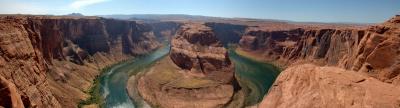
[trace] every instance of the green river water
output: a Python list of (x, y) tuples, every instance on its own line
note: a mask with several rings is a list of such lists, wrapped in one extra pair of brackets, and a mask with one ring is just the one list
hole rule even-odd
[[(131, 108), (142, 107), (137, 105), (142, 103), (138, 100), (132, 100), (130, 99), (126, 90), (127, 81), (131, 75), (134, 75), (152, 66), (152, 64), (166, 56), (169, 52), (170, 48), (168, 45), (151, 53), (141, 56), (129, 61), (115, 65), (106, 70), (99, 78), (100, 84), (100, 90), (94, 92), (99, 92), (101, 95), (104, 102), (102, 106), (108, 108)], [(239, 55), (232, 50), (229, 50), (229, 55), (230, 59), (234, 62), (235, 66), (236, 77), (243, 88), (247, 89), (248, 95), (246, 98), (246, 105), (252, 105), (257, 103), (261, 101), (263, 97), (270, 87), (279, 73), (281, 71), (272, 65), (252, 60)]]

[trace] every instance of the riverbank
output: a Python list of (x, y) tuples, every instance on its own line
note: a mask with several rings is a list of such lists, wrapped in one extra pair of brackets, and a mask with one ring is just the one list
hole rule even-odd
[[(232, 96), (232, 101), (229, 106), (234, 107), (234, 108), (239, 106), (244, 107), (253, 107), (257, 105), (263, 98), (263, 97), (268, 91), (275, 79), (278, 75), (280, 73), (280, 69), (270, 64), (265, 63), (254, 60), (238, 54), (234, 52), (229, 52), (230, 57), (234, 63), (237, 68), (235, 69), (236, 73), (236, 77), (242, 89), (235, 94), (235, 96)], [(149, 68), (148, 71), (143, 71), (138, 74), (134, 77), (130, 77), (128, 84), (131, 86), (127, 88), (128, 92), (135, 92), (130, 94), (136, 94), (138, 91), (133, 88), (137, 85), (140, 78), (146, 74), (150, 74), (152, 82), (156, 82), (159, 84), (168, 84), (167, 82), (171, 82), (171, 80), (176, 80), (181, 77), (185, 77), (180, 74), (177, 66), (172, 65), (173, 63), (167, 56), (162, 59), (153, 65), (152, 68)], [(169, 84), (175, 87), (180, 87), (197, 88), (201, 86), (206, 86), (212, 84), (211, 82), (199, 80), (185, 80), (185, 81), (178, 83)], [(146, 86), (157, 85), (155, 84), (151, 84), (147, 82), (137, 87), (142, 89)], [(158, 100), (153, 98), (155, 100), (146, 100), (155, 107), (157, 107), (160, 105), (156, 105), (151, 101)], [(131, 96), (131, 98), (140, 97), (140, 95), (134, 95), (136, 96)], [(161, 100), (172, 100), (170, 99), (158, 99)], [(146, 89), (141, 91), (150, 91)], [(156, 90), (152, 92), (157, 92)], [(245, 101), (239, 101), (244, 100)]]
[(102, 99), (102, 95), (100, 93), (100, 77), (113, 68), (111, 67), (119, 66), (117, 65), (122, 65), (128, 63), (128, 62), (133, 60), (135, 58), (131, 58), (131, 59), (124, 60), (119, 62), (118, 63), (107, 66), (100, 71), (99, 75), (96, 76), (93, 80), (93, 82), (91, 86), (91, 88), (84, 92), (89, 95), (89, 96), (90, 97), (85, 100), (80, 101), (78, 104), (78, 108), (91, 108), (96, 107), (94, 108), (100, 107), (104, 104), (104, 100)]
[(229, 49), (229, 55), (230, 59), (234, 62), (235, 66), (236, 78), (237, 78), (239, 83), (245, 92), (246, 96), (245, 103), (246, 106), (254, 106), (258, 104), (263, 98), (263, 97), (268, 91), (274, 82), (276, 78), (279, 74), (281, 70), (277, 67), (269, 63), (267, 63), (260, 61), (255, 60), (255, 59), (244, 56), (236, 52), (235, 48), (231, 47)]
[(287, 67), (284, 64), (276, 62), (277, 61), (270, 61), (262, 55), (261, 55), (262, 53), (253, 52), (251, 51), (247, 51), (239, 47), (235, 48), (234, 47), (234, 51), (238, 54), (242, 56), (253, 60), (258, 62), (267, 63), (275, 66), (281, 69), (285, 69)]
[[(131, 77), (128, 85), (133, 85), (138, 84), (137, 88), (139, 91), (141, 96), (154, 107), (164, 106), (189, 106), (206, 107), (210, 107), (214, 105), (223, 105), (223, 103), (230, 103), (225, 105), (225, 107), (234, 108), (239, 106), (243, 106), (244, 97), (243, 92), (239, 91), (234, 92), (233, 87), (227, 84), (222, 84), (216, 81), (205, 78), (196, 77), (190, 76), (183, 74), (180, 68), (175, 65), (169, 57), (165, 57), (153, 65), (148, 71), (144, 71), (140, 73), (141, 77)], [(127, 88), (130, 95), (131, 94), (135, 94), (134, 88)], [(196, 92), (194, 94), (188, 92)]]
[[(120, 106), (129, 107), (150, 107), (142, 99), (137, 90), (131, 90), (137, 87), (137, 78), (143, 76), (145, 72), (151, 71), (155, 67), (160, 67), (155, 70), (162, 70), (167, 71), (166, 74), (158, 74), (155, 76), (159, 76), (157, 80), (163, 80), (176, 78), (177, 77), (168, 73), (174, 71), (175, 71), (176, 67), (171, 66), (172, 62), (165, 62), (165, 58), (169, 51), (169, 47), (166, 46), (158, 50), (147, 55), (140, 56), (130, 60), (113, 65), (102, 72), (95, 82), (92, 88), (88, 92), (92, 97), (87, 100), (86, 104), (91, 102), (91, 106), (96, 105), (102, 107)], [(235, 53), (229, 52), (229, 55), (236, 67), (236, 76), (241, 86), (244, 85), (241, 90), (234, 95), (232, 100), (240, 100), (240, 98), (245, 99), (245, 101), (231, 101), (230, 106), (236, 107), (239, 106), (253, 106), (259, 103), (279, 73), (272, 65), (267, 64), (253, 60)], [(188, 80), (187, 83), (178, 83), (173, 85), (180, 86), (191, 87), (212, 84), (206, 81), (196, 80)], [(135, 93), (129, 93), (126, 91), (132, 91)], [(193, 83), (195, 81), (195, 85), (189, 83)]]

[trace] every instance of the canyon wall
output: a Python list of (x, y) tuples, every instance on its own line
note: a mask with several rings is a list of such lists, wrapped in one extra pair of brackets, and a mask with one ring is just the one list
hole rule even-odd
[(285, 67), (296, 64), (311, 63), (322, 65), (336, 66), (350, 70), (360, 71), (385, 82), (392, 83), (396, 85), (400, 85), (399, 66), (399, 57), (400, 53), (399, 49), (400, 41), (399, 25), (400, 16), (397, 16), (384, 23), (364, 29), (342, 29), (338, 28), (334, 29), (306, 29), (302, 28), (287, 30), (279, 30), (275, 31), (258, 29), (249, 29), (240, 41), (240, 49), (263, 58), (266, 61), (272, 62), (283, 67)]
[[(240, 87), (234, 76), (234, 66), (230, 60), (226, 50), (213, 32), (212, 29), (200, 23), (185, 23), (178, 31), (176, 35), (171, 42), (171, 50), (168, 57), (166, 57), (154, 65), (148, 72), (142, 73), (143, 75), (138, 78), (138, 91), (143, 98), (152, 105), (161, 108), (218, 108), (225, 107), (234, 108), (243, 106), (243, 93), (238, 93), (241, 88)], [(131, 92), (135, 91), (127, 89)], [(240, 99), (239, 95), (242, 96)]]
[(167, 21), (169, 22), (148, 22), (147, 24), (151, 26), (155, 36), (161, 41), (167, 40), (171, 40), (172, 38), (175, 34), (182, 24), (178, 22), (173, 22)]
[[(88, 97), (84, 92), (90, 88), (92, 81), (99, 73), (100, 69), (110, 65), (133, 57), (136, 55), (144, 54), (159, 47), (159, 43), (154, 35), (151, 26), (144, 24), (139, 24), (133, 21), (126, 21), (109, 19), (105, 19), (97, 17), (69, 17), (47, 16), (0, 16), (0, 76), (4, 77), (4, 81), (15, 84), (16, 90), (11, 92), (18, 93), (25, 107), (76, 107), (79, 101)], [(2, 97), (7, 95), (1, 95), (2, 99), (10, 99), (10, 97)], [(14, 101), (8, 104), (14, 105)]]
[[(312, 28), (301, 28), (286, 30), (271, 30), (255, 28), (248, 29), (246, 34), (242, 38), (239, 43), (239, 47), (238, 51), (243, 51), (250, 56), (257, 57), (261, 60), (273, 63), (287, 69), (281, 73), (259, 106), (260, 108), (273, 107), (285, 107), (312, 108), (325, 107), (329, 108), (344, 107), (351, 107), (394, 108), (398, 107), (400, 101), (399, 96), (400, 74), (400, 16), (398, 15), (387, 21), (364, 29), (356, 28), (336, 28), (332, 29)], [(310, 63), (314, 65), (300, 65)]]
[(209, 22), (204, 24), (209, 27), (210, 27), (215, 34), (215, 35), (222, 43), (222, 44), (226, 46), (227, 44), (231, 43), (233, 44), (238, 43), (241, 38), (241, 37), (245, 32), (248, 26), (244, 25), (233, 24), (225, 23), (221, 23)]

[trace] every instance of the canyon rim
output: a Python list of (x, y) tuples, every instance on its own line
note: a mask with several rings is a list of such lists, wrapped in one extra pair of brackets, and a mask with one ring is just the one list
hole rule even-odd
[[(345, 3), (336, 1), (315, 1), (313, 6), (298, 1), (285, 5), (275, 0), (253, 0), (257, 2), (229, 1), (221, 0), (217, 2), (208, 0), (184, 2), (154, 0), (150, 1), (87, 0), (53, 1), (41, 0), (36, 3), (26, 0), (0, 1), (0, 108), (400, 108), (400, 15), (396, 15), (400, 7), (393, 1), (366, 1), (362, 3), (351, 1)], [(59, 9), (53, 6), (65, 8)]]

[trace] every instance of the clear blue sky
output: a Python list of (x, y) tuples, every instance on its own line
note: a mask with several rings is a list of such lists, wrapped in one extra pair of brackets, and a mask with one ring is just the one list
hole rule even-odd
[(251, 18), (276, 19), (298, 21), (325, 22), (347, 22), (370, 23), (379, 23), (397, 14), (400, 14), (400, 0), (0, 0), (0, 14), (14, 14), (18, 13), (27, 14), (54, 14), (58, 15), (76, 12), (88, 15), (130, 14), (181, 14), (198, 15), (224, 17), (238, 17)]

